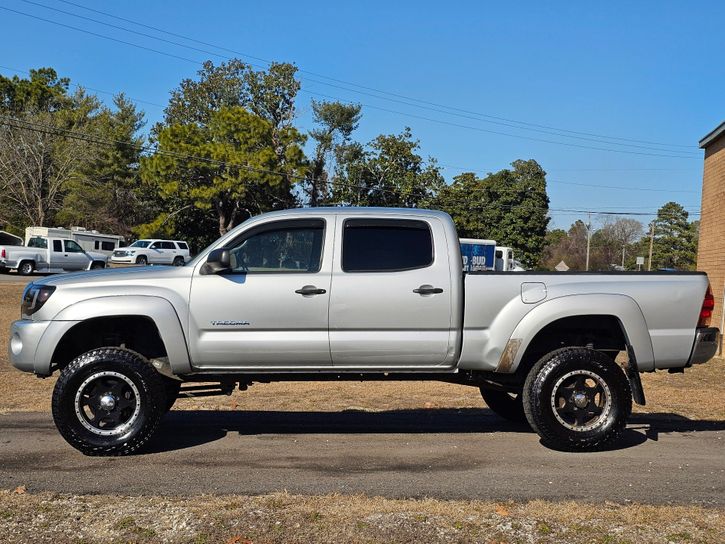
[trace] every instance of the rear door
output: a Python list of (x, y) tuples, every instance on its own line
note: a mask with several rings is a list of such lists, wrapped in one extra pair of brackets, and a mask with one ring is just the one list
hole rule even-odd
[(408, 368), (445, 367), (453, 364), (455, 346), (451, 340), (451, 307), (452, 285), (446, 241), (442, 233), (442, 225), (437, 218), (414, 219), (356, 218), (338, 221), (338, 231), (333, 272), (333, 286), (330, 302), (330, 343), (333, 365), (348, 368)]

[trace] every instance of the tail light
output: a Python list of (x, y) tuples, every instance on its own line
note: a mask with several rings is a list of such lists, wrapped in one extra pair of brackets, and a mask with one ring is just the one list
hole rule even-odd
[(709, 327), (711, 322), (712, 315), (715, 305), (715, 300), (710, 286), (708, 286), (701, 309), (698, 323), (698, 327)]
[(7, 257), (6, 250), (7, 249), (3, 248), (2, 249), (0, 253), (0, 258), (5, 258)]

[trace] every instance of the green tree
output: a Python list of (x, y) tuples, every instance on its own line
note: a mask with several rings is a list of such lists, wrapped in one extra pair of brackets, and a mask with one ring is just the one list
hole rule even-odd
[(17, 231), (28, 225), (44, 226), (55, 223), (55, 218), (70, 184), (79, 177), (81, 168), (95, 157), (98, 146), (92, 142), (93, 123), (100, 110), (100, 102), (95, 96), (87, 95), (82, 88), (71, 94), (67, 94), (68, 80), (58, 78), (56, 72), (48, 67), (31, 71), (29, 79), (15, 78), (0, 78), (0, 173), (0, 221), (14, 225)]
[(697, 257), (697, 225), (692, 225), (688, 220), (689, 214), (681, 205), (675, 202), (668, 202), (659, 209), (655, 221), (654, 240), (652, 264), (652, 269), (663, 268), (674, 268), (680, 270), (694, 270)]
[(68, 93), (69, 78), (59, 78), (56, 71), (50, 67), (29, 70), (29, 78), (25, 79), (15, 76), (8, 78), (0, 75), (0, 112), (7, 114), (50, 112), (71, 108), (72, 100)]
[(549, 201), (546, 191), (546, 174), (535, 160), (517, 160), (512, 163), (512, 169), (505, 169), (480, 179), (472, 173), (465, 173), (456, 177), (452, 184), (443, 188), (437, 200), (437, 205), (453, 217), (461, 237), (494, 239), (500, 244), (514, 247), (524, 264), (532, 268), (538, 264), (542, 256), (548, 222), (548, 207)]
[(309, 176), (304, 185), (303, 190), (310, 206), (317, 206), (329, 199), (329, 191), (330, 163), (337, 154), (338, 149), (344, 145), (349, 145), (352, 132), (357, 128), (361, 115), (361, 105), (345, 104), (338, 102), (318, 102), (312, 99), (313, 120), (319, 126), (310, 132), (310, 136), (316, 141), (314, 155), (311, 161)]
[(367, 149), (356, 143), (340, 146), (337, 150), (337, 171), (332, 183), (332, 202), (343, 205), (366, 206), (381, 206), (411, 208), (423, 208), (431, 206), (439, 192), (445, 184), (439, 169), (433, 159), (429, 159), (427, 165), (417, 152), (420, 146), (418, 140), (414, 140), (410, 129), (406, 127), (400, 135), (380, 135), (367, 145)]
[(133, 103), (122, 94), (114, 97), (114, 110), (105, 107), (92, 121), (92, 135), (109, 143), (105, 145), (98, 145), (93, 157), (80, 166), (77, 177), (69, 181), (62, 208), (57, 217), (63, 224), (75, 224), (129, 236), (134, 225), (149, 219), (150, 211), (141, 191), (138, 169), (144, 138), (138, 134), (143, 125), (143, 112), (138, 111)]
[[(179, 206), (176, 211), (190, 207), (212, 211), (216, 219), (218, 234), (222, 235), (250, 216), (272, 210), (286, 208), (294, 205), (289, 179), (302, 179), (305, 172), (306, 162), (302, 149), (304, 138), (295, 128), (289, 127), (276, 131), (270, 122), (240, 107), (223, 107), (211, 115), (208, 125), (203, 127), (196, 124), (174, 124), (160, 129), (157, 134), (158, 151), (151, 156), (142, 160), (141, 174), (145, 182), (158, 189), (159, 196), (164, 203)], [(161, 228), (178, 227), (182, 225), (173, 218), (174, 211), (166, 211), (139, 231), (145, 236)], [(275, 142), (286, 151), (281, 161)]]

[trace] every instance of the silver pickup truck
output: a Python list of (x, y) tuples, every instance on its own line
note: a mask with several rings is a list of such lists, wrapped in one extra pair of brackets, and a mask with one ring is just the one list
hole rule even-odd
[(30, 238), (27, 246), (0, 246), (0, 272), (7, 272), (11, 270), (17, 270), (18, 274), (27, 276), (34, 272), (53, 273), (97, 269), (105, 268), (108, 260), (107, 256), (101, 253), (85, 251), (76, 241), (69, 239), (37, 236)]
[(639, 373), (664, 369), (675, 373), (714, 356), (720, 332), (709, 324), (714, 302), (705, 273), (462, 273), (459, 240), (451, 217), (438, 211), (352, 208), (317, 208), (269, 213), (250, 219), (211, 245), (186, 266), (102, 271), (42, 279), (28, 285), (22, 299), (22, 318), (12, 324), (9, 351), (14, 367), (44, 377), (60, 371), (52, 399), (52, 415), (61, 434), (74, 447), (89, 455), (119, 455), (134, 452), (146, 443), (178, 396), (221, 394), (259, 382), (294, 380), (437, 380), (479, 387), (489, 408), (508, 419), (527, 422), (548, 446), (568, 450), (590, 450), (610, 445), (622, 433), (634, 402), (645, 403)]

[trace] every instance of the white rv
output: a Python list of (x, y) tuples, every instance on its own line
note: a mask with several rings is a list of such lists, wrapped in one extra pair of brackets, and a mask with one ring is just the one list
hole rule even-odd
[(54, 228), (50, 227), (28, 227), (25, 231), (25, 243), (27, 246), (30, 239), (36, 237), (49, 237), (69, 239), (73, 240), (86, 251), (100, 252), (109, 257), (114, 250), (121, 246), (124, 240), (123, 236), (99, 233), (97, 230), (88, 230), (82, 227), (73, 226), (69, 229), (58, 227)]

